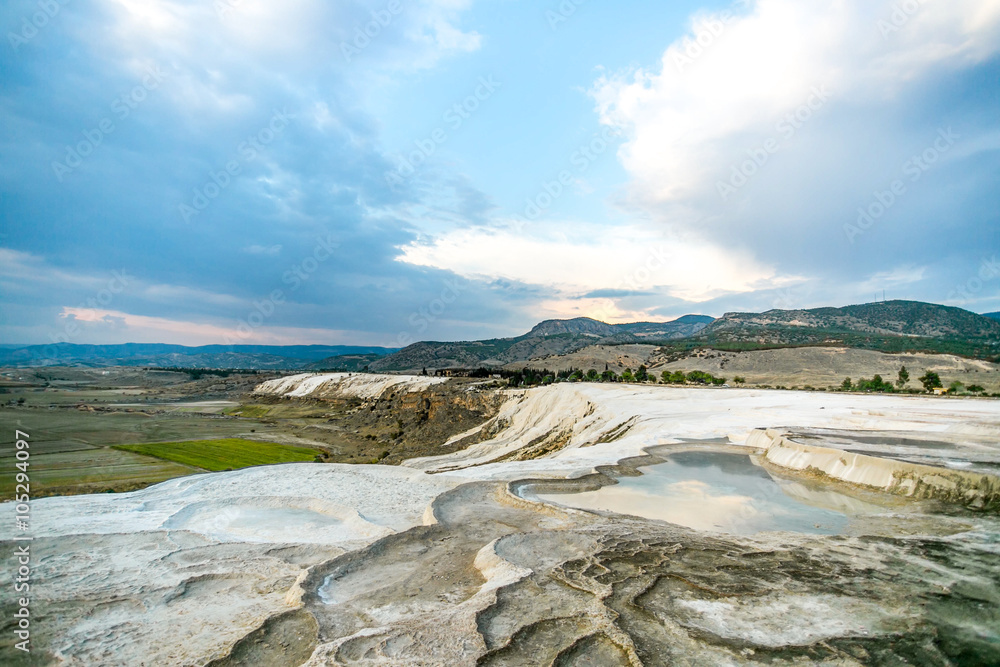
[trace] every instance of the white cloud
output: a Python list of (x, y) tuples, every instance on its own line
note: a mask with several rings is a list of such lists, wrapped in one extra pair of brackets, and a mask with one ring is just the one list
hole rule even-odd
[(725, 293), (744, 292), (781, 283), (774, 270), (755, 261), (746, 253), (721, 249), (694, 238), (668, 237), (639, 226), (614, 228), (583, 224), (562, 224), (550, 222), (532, 227), (530, 234), (511, 228), (499, 229), (482, 227), (461, 229), (443, 233), (430, 240), (404, 246), (398, 261), (448, 270), (470, 278), (503, 279), (551, 287), (570, 297), (596, 289), (657, 290), (667, 295), (692, 301), (702, 301)]
[[(891, 104), (904, 88), (927, 76), (980, 63), (1000, 50), (1000, 0), (911, 1), (830, 0), (806, 3), (789, 0), (759, 0), (750, 13), (725, 20), (720, 12), (696, 17), (689, 37), (669, 45), (657, 67), (602, 77), (591, 90), (603, 122), (622, 126), (628, 138), (618, 155), (634, 179), (634, 197), (645, 205), (670, 203), (714, 193), (719, 176), (747, 157), (746, 152), (772, 137), (781, 138), (778, 122), (807, 102), (816, 87), (826, 86), (833, 98), (832, 105), (855, 108)], [(915, 11), (893, 17), (894, 6), (913, 4)], [(836, 138), (852, 144), (850, 135)], [(700, 35), (703, 47), (692, 41)]]
[[(120, 311), (86, 308), (63, 308), (60, 317), (77, 325), (73, 342), (106, 342), (113, 331), (122, 342), (162, 342), (166, 340), (177, 344), (192, 345), (227, 344), (239, 345), (248, 344), (286, 345), (305, 344), (353, 344), (359, 340), (370, 340), (372, 335), (362, 332), (342, 330), (273, 326), (263, 326), (251, 329), (249, 333), (236, 326), (132, 314)], [(389, 343), (390, 335), (383, 335), (384, 340), (379, 342)]]

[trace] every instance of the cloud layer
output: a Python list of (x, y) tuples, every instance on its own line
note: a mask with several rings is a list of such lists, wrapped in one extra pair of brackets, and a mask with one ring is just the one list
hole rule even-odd
[[(827, 0), (806, 6), (787, 0), (740, 3), (722, 11), (677, 5), (686, 23), (633, 1), (611, 10), (587, 5), (553, 29), (539, 8), (518, 2), (498, 7), (469, 0), (241, 1), (123, 0), (63, 3), (32, 28), (39, 5), (33, 0), (12, 0), (0, 9), (3, 30), (0, 147), (0, 342), (119, 342), (142, 339), (214, 344), (250, 326), (242, 340), (388, 344), (420, 338), (459, 339), (515, 334), (547, 316), (589, 315), (615, 321), (741, 310), (840, 304), (867, 300), (884, 288), (893, 297), (943, 301), (980, 311), (1000, 309), (1000, 271), (994, 271), (1000, 210), (1000, 0)], [(447, 133), (419, 170), (395, 183), (401, 153), (432, 137), (437, 126)], [(441, 115), (479, 90), (478, 110), (456, 128)], [(559, 182), (552, 204), (527, 217), (525, 202), (547, 194)], [(446, 309), (432, 314), (430, 305), (457, 291)], [(481, 81), (501, 82), (488, 96)]]

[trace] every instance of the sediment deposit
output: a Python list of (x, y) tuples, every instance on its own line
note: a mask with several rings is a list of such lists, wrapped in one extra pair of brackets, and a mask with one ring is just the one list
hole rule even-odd
[[(811, 535), (786, 532), (739, 536), (696, 531), (660, 521), (566, 508), (532, 499), (531, 488), (562, 492), (601, 486), (635, 470), (615, 465), (628, 458), (650, 461), (676, 444), (695, 449), (699, 441), (724, 442), (768, 459), (777, 436), (820, 449), (855, 435), (875, 441), (883, 434), (936, 444), (919, 449), (919, 465), (955, 471), (965, 463), (984, 469), (1000, 461), (1000, 413), (995, 402), (723, 389), (685, 389), (624, 385), (563, 384), (499, 393), (500, 410), (472, 433), (477, 443), (458, 452), (408, 461), (405, 466), (289, 464), (183, 478), (132, 493), (43, 499), (33, 503), (33, 622), (38, 629), (37, 656), (55, 664), (269, 665), (806, 664), (987, 664), (1000, 659), (1000, 572), (996, 569), (1000, 524), (988, 503), (894, 496), (896, 505), (867, 515), (842, 535)], [(285, 379), (261, 390), (313, 400), (319, 395), (373, 399), (391, 387), (424, 389), (427, 378), (377, 379), (326, 376), (322, 381)], [(817, 495), (808, 468), (775, 451), (772, 462), (793, 476), (803, 472), (798, 495)], [(878, 485), (832, 471), (821, 482), (878, 494)], [(889, 461), (893, 453), (863, 441), (857, 456)]]

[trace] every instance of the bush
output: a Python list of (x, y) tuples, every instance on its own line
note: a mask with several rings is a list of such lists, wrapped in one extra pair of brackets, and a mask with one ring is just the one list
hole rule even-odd
[(894, 391), (894, 385), (890, 382), (884, 381), (881, 375), (876, 374), (871, 380), (859, 379), (856, 388), (858, 391), (873, 392), (890, 392)]
[(714, 379), (712, 375), (703, 371), (692, 371), (687, 376), (687, 381), (698, 384), (710, 384)]

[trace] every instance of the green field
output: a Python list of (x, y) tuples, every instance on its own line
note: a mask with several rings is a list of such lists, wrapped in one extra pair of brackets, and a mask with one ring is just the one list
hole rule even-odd
[(153, 457), (214, 472), (260, 465), (313, 461), (318, 452), (313, 449), (233, 438), (222, 439), (124, 445), (115, 445), (114, 449)]
[[(130, 491), (173, 478), (202, 472), (201, 470), (171, 462), (105, 448), (93, 448), (83, 447), (56, 453), (40, 453), (31, 455), (28, 473), (30, 477), (30, 491), (32, 497), (113, 491)], [(0, 473), (0, 499), (9, 500), (14, 495), (16, 470), (12, 460), (0, 458), (4, 465)]]

